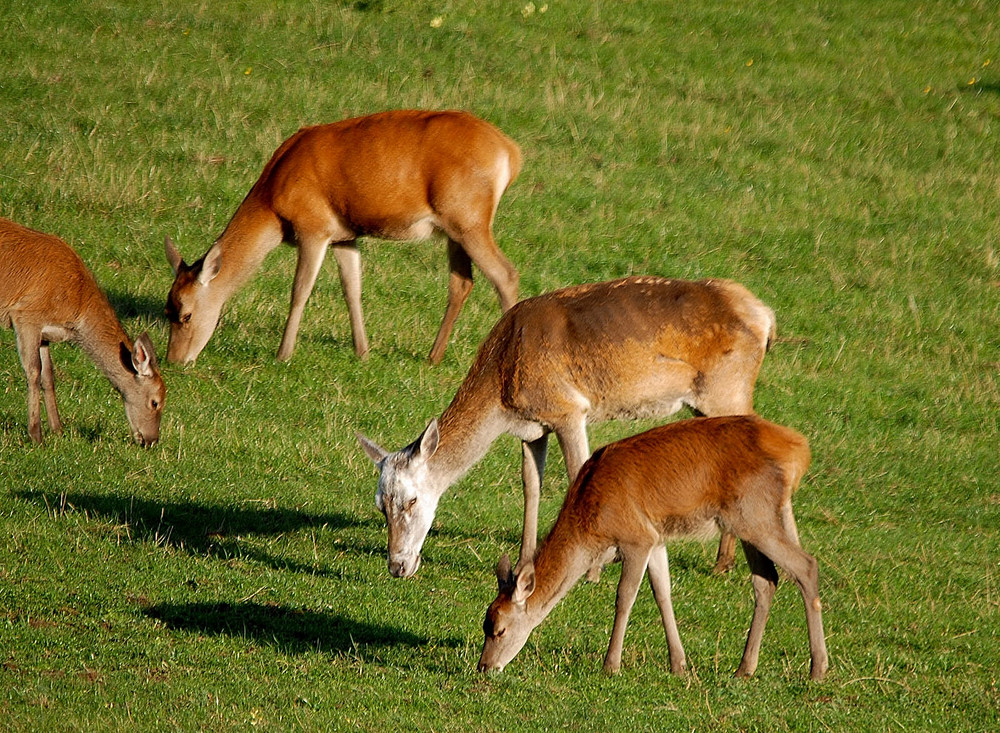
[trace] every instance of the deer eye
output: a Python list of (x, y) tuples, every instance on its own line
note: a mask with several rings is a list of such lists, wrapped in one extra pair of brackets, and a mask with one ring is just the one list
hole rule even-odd
[(417, 501), (417, 497), (413, 497), (403, 505), (403, 510), (408, 512), (412, 510), (415, 505)]
[(180, 317), (179, 322), (182, 324), (187, 324), (190, 322), (192, 315), (191, 313), (186, 313)]
[(150, 400), (150, 409), (155, 410), (159, 408), (160, 404), (158, 400), (154, 398)]

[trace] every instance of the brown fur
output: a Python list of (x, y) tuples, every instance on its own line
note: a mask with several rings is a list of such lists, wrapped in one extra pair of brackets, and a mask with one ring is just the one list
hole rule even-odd
[(523, 161), (518, 146), (495, 127), (465, 112), (400, 110), (301, 129), (278, 147), (219, 239), (201, 260), (186, 266), (168, 238), (167, 255), (176, 275), (166, 308), (171, 327), (168, 361), (194, 361), (214, 330), (224, 302), (257, 270), (266, 255), (285, 239), (298, 246), (298, 260), (290, 310), (278, 358), (287, 360), (293, 351), (302, 313), (328, 247), (332, 245), (349, 309), (356, 353), (363, 358), (369, 352), (361, 308), (360, 262), (354, 239), (362, 235), (388, 239), (423, 239), (437, 231), (448, 237), (450, 276), (447, 309), (429, 358), (435, 363), (441, 361), (453, 325), (471, 289), (473, 261), (496, 287), (504, 311), (517, 302), (518, 272), (497, 247), (492, 234), (493, 218), (502, 193), (518, 175)]
[(134, 344), (125, 333), (107, 299), (83, 261), (67, 244), (57, 237), (32, 230), (0, 218), (0, 324), (15, 329), (19, 354), (28, 384), (28, 412), (29, 434), (35, 442), (42, 442), (40, 414), (43, 397), (50, 431), (60, 433), (62, 428), (54, 394), (54, 378), (49, 350), (49, 342), (69, 341), (77, 343), (86, 351), (123, 397), (134, 438), (144, 446), (157, 442), (165, 393), (151, 341), (145, 332)]
[[(425, 465), (427, 477), (416, 491), (434, 501), (482, 456), (497, 437), (508, 432), (523, 440), (522, 472), (525, 504), (521, 558), (531, 558), (537, 541), (537, 508), (549, 432), (555, 432), (563, 452), (567, 473), (571, 481), (589, 455), (586, 424), (605, 420), (672, 415), (686, 405), (705, 415), (752, 413), (754, 385), (775, 326), (774, 313), (743, 286), (727, 280), (682, 281), (649, 276), (638, 276), (559, 290), (522, 301), (503, 315), (483, 342), (466, 377), (448, 408), (411, 447), (393, 454), (391, 473), (397, 477)], [(400, 557), (389, 565), (395, 575), (415, 572), (418, 558), (413, 555), (411, 522), (389, 525), (390, 553)], [(358, 436), (369, 457), (382, 466), (379, 495), (398, 493), (382, 459), (389, 454), (366, 438)], [(735, 540), (727, 533), (721, 541), (717, 569), (727, 569), (732, 563)], [(426, 437), (434, 452), (421, 450)]]
[(790, 429), (750, 415), (686, 420), (657, 428), (598, 449), (582, 468), (566, 496), (557, 521), (532, 561), (522, 561), (515, 571), (504, 561), (498, 568), (499, 594), (487, 612), (481, 669), (501, 668), (519, 651), (531, 629), (538, 625), (597, 557), (616, 547), (624, 559), (612, 636), (604, 667), (613, 672), (619, 668), (625, 627), (642, 575), (648, 570), (667, 636), (673, 672), (683, 672), (685, 663), (670, 600), (670, 585), (663, 539), (701, 535), (710, 528), (727, 527), (742, 540), (753, 575), (755, 611), (738, 675), (749, 676), (756, 668), (762, 634), (777, 581), (774, 562), (786, 570), (799, 587), (805, 605), (812, 661), (811, 676), (817, 680), (825, 674), (828, 665), (820, 608), (816, 561), (800, 548), (790, 500), (811, 460), (807, 439)]
[[(555, 432), (563, 449), (570, 481), (588, 455), (585, 433), (578, 435), (579, 425), (614, 419), (648, 418), (673, 414), (685, 404), (704, 416), (752, 413), (754, 387), (765, 353), (775, 333), (774, 314), (743, 286), (728, 280), (683, 281), (649, 276), (635, 276), (618, 280), (566, 288), (523, 301), (502, 317), (482, 345), (466, 379), (441, 419), (442, 443), (447, 453), (453, 432), (462, 433), (461, 427), (476, 419), (470, 412), (487, 416), (494, 407), (512, 422), (534, 424)], [(720, 573), (732, 567), (735, 548), (733, 536), (723, 534), (715, 567)]]

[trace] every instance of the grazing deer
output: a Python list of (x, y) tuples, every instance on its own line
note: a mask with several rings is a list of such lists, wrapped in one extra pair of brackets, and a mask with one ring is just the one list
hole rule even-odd
[(355, 351), (363, 359), (369, 350), (362, 314), (360, 260), (355, 238), (366, 235), (386, 239), (426, 239), (438, 231), (447, 237), (450, 274), (446, 312), (428, 358), (435, 364), (442, 360), (451, 330), (473, 286), (473, 261), (496, 288), (504, 312), (517, 301), (519, 274), (495, 244), (491, 226), (502, 194), (519, 173), (523, 161), (518, 146), (495, 127), (463, 111), (392, 111), (302, 129), (279, 146), (222, 234), (199, 261), (187, 266), (168, 236), (165, 241), (166, 255), (175, 275), (165, 310), (171, 326), (167, 357), (170, 362), (191, 363), (197, 358), (216, 328), (224, 304), (256, 271), (266, 255), (286, 240), (299, 248), (290, 308), (277, 359), (290, 359), (305, 306), (329, 246), (333, 251), (349, 313)]
[(30, 436), (37, 444), (42, 442), (40, 403), (43, 396), (50, 431), (61, 434), (62, 427), (56, 404), (53, 369), (49, 349), (50, 342), (72, 341), (79, 344), (122, 396), (133, 437), (140, 445), (149, 446), (157, 441), (165, 396), (165, 386), (158, 369), (154, 348), (148, 335), (144, 332), (133, 344), (124, 331), (106, 297), (81, 259), (67, 244), (57, 237), (32, 230), (0, 218), (0, 324), (15, 329), (18, 351), (28, 384), (28, 427)]
[(812, 679), (822, 679), (828, 665), (818, 589), (817, 561), (800, 547), (790, 500), (811, 460), (808, 443), (800, 433), (754, 416), (731, 416), (680, 421), (604, 446), (585, 464), (567, 494), (559, 516), (533, 561), (522, 561), (514, 571), (505, 555), (497, 567), (499, 594), (487, 610), (483, 626), (485, 639), (478, 670), (501, 670), (524, 645), (528, 637), (597, 558), (616, 547), (624, 563), (617, 590), (614, 624), (603, 668), (611, 674), (619, 670), (627, 619), (646, 570), (666, 631), (672, 673), (684, 673), (685, 659), (673, 611), (665, 538), (698, 536), (724, 527), (740, 537), (752, 575), (755, 608), (738, 676), (751, 676), (756, 669), (762, 636), (778, 580), (775, 562), (798, 584), (804, 602), (810, 646)]
[[(361, 434), (357, 436), (368, 457), (381, 469), (375, 503), (388, 519), (388, 568), (395, 577), (411, 576), (419, 566), (420, 552), (441, 495), (484, 455), (496, 437), (507, 432), (521, 438), (524, 511), (521, 559), (531, 559), (536, 544), (538, 506), (549, 432), (556, 432), (571, 482), (589, 455), (586, 424), (605, 420), (671, 415), (686, 405), (707, 416), (752, 413), (754, 386), (767, 346), (775, 331), (774, 312), (742, 286), (727, 280), (684, 281), (644, 276), (567, 288), (522, 301), (503, 315), (482, 344), (467, 377), (438, 421), (433, 419), (419, 439), (401, 450), (391, 454)], [(731, 565), (736, 541), (724, 535), (716, 568), (722, 571)]]

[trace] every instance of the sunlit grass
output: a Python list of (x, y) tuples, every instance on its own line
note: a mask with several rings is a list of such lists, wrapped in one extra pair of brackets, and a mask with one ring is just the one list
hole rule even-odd
[[(523, 295), (631, 273), (739, 279), (777, 310), (779, 337), (759, 377), (757, 409), (808, 434), (815, 458), (795, 503), (803, 543), (819, 560), (832, 672), (823, 684), (807, 683), (808, 654), (800, 598), (789, 584), (779, 590), (755, 680), (733, 680), (753, 602), (745, 570), (714, 578), (711, 543), (671, 547), (677, 614), (692, 670), (686, 679), (671, 678), (655, 604), (643, 587), (630, 624), (620, 677), (599, 672), (611, 625), (616, 571), (569, 594), (502, 676), (476, 675), (483, 612), (494, 593), (493, 565), (520, 537), (519, 447), (506, 437), (442, 501), (418, 577), (403, 583), (385, 572), (385, 524), (373, 507), (374, 469), (355, 444), (356, 430), (399, 448), (446, 406), (498, 312), (495, 293), (480, 276), (440, 368), (424, 362), (445, 304), (446, 258), (442, 243), (361, 242), (371, 359), (357, 362), (333, 263), (323, 268), (290, 363), (274, 361), (289, 299), (295, 253), (281, 247), (227, 307), (222, 324), (194, 367), (164, 367), (169, 393), (161, 443), (144, 452), (129, 443), (121, 400), (77, 348), (53, 346), (65, 435), (36, 448), (27, 438), (24, 382), (9, 330), (0, 335), (0, 717), (11, 730), (307, 728), (376, 730), (953, 729), (996, 729), (1000, 491), (996, 477), (1000, 356), (1000, 203), (996, 155), (1000, 97), (994, 9), (989, 2), (802, 5), (632, 2), (528, 3), (257, 2), (202, 4), (151, 2), (7, 3), (0, 12), (0, 216), (61, 235), (82, 253), (133, 335), (148, 328), (162, 356), (168, 334), (162, 310), (171, 275), (162, 251), (168, 233), (189, 261), (199, 257), (223, 228), (276, 146), (301, 126), (396, 107), (464, 107), (496, 123), (522, 145), (526, 166), (501, 203), (495, 228), (499, 244), (521, 271)], [(542, 527), (552, 522), (565, 489), (561, 456), (553, 445), (542, 500)], [(593, 446), (651, 426), (641, 423), (594, 426)]]

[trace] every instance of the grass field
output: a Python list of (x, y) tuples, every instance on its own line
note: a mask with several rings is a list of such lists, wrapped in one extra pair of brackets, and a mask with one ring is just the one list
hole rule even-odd
[[(169, 396), (160, 443), (146, 452), (130, 443), (120, 398), (77, 348), (53, 346), (65, 432), (38, 448), (27, 439), (24, 380), (10, 331), (0, 331), (0, 723), (7, 730), (229, 729), (432, 730), (996, 730), (1000, 725), (1000, 494), (998, 429), (1000, 342), (1000, 17), (989, 0), (793, 3), (559, 2), (244, 0), (228, 3), (7, 0), (0, 9), (0, 215), (67, 239), (87, 261), (133, 336), (148, 328), (162, 356), (168, 337), (162, 306), (172, 278), (161, 244), (168, 233), (191, 262), (218, 236), (279, 142), (303, 125), (398, 107), (465, 108), (495, 123), (523, 146), (525, 168), (500, 205), (496, 239), (521, 272), (522, 295), (634, 273), (737, 279), (777, 311), (780, 339), (765, 361), (755, 399), (759, 413), (809, 435), (815, 459), (795, 502), (802, 544), (819, 559), (831, 669), (823, 683), (808, 683), (808, 647), (800, 597), (791, 583), (779, 589), (755, 679), (733, 680), (753, 602), (744, 564), (724, 579), (711, 575), (714, 543), (671, 544), (675, 607), (692, 671), (671, 677), (655, 603), (644, 585), (629, 624), (621, 675), (602, 674), (618, 568), (570, 593), (502, 675), (477, 675), (483, 612), (495, 593), (494, 563), (520, 539), (520, 446), (508, 436), (443, 499), (416, 578), (402, 582), (386, 573), (384, 521), (374, 508), (375, 469), (356, 445), (356, 430), (397, 449), (447, 405), (499, 310), (494, 292), (481, 277), (439, 368), (425, 362), (446, 300), (444, 244), (362, 242), (371, 359), (356, 361), (334, 265), (328, 262), (310, 302), (292, 361), (274, 360), (288, 305), (295, 253), (283, 246), (227, 307), (222, 324), (194, 367), (163, 366)], [(561, 456), (553, 441), (539, 525), (551, 525), (566, 487)], [(643, 423), (595, 426), (592, 447), (650, 426)]]

